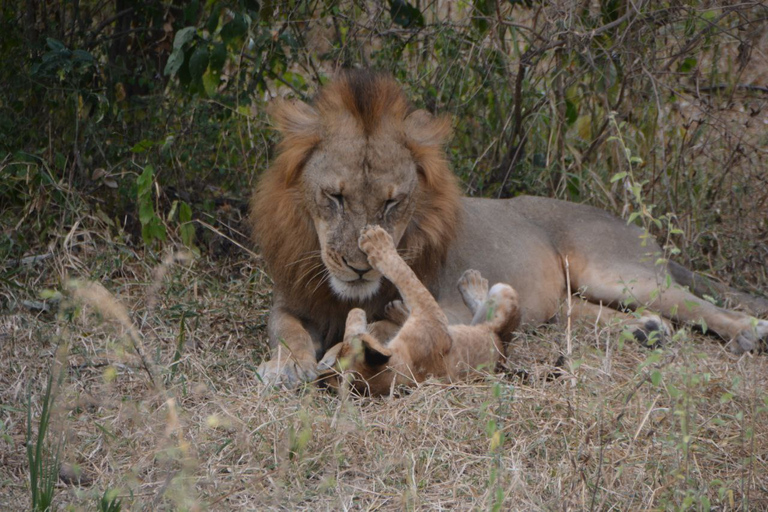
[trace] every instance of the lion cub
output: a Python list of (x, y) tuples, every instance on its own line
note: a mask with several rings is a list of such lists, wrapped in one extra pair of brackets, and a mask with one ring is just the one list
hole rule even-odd
[(354, 388), (360, 393), (378, 395), (389, 393), (392, 387), (400, 384), (411, 385), (433, 377), (454, 381), (468, 378), (478, 368), (493, 369), (503, 351), (502, 338), (507, 337), (519, 324), (518, 298), (514, 288), (505, 284), (496, 284), (488, 291), (488, 282), (475, 270), (467, 270), (459, 281), (458, 286), (465, 303), (474, 315), (471, 325), (448, 325), (448, 319), (434, 298), (397, 252), (390, 235), (379, 226), (370, 226), (363, 229), (358, 242), (360, 248), (368, 257), (369, 263), (396, 286), (404, 302), (395, 301), (386, 308), (389, 321), (401, 326), (390, 342), (382, 343), (379, 338), (386, 329), (382, 329), (380, 323), (367, 324), (365, 311), (356, 308), (350, 311), (347, 318), (344, 340), (330, 349), (318, 365), (318, 370), (332, 387), (338, 387), (343, 371), (348, 371)]

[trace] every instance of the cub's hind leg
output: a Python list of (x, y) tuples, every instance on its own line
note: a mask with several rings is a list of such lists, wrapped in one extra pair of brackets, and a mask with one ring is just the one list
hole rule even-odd
[(458, 284), (459, 291), (465, 303), (473, 314), (472, 326), (481, 325), (486, 325), (504, 342), (509, 340), (513, 331), (519, 326), (520, 318), (517, 293), (511, 286), (501, 283), (496, 284), (489, 290), (487, 281), (477, 270), (469, 269), (460, 278)]
[(488, 280), (483, 277), (478, 270), (468, 269), (463, 273), (458, 282), (457, 286), (464, 303), (473, 315), (472, 325), (484, 321), (484, 318), (478, 318), (477, 315), (488, 295), (489, 285)]

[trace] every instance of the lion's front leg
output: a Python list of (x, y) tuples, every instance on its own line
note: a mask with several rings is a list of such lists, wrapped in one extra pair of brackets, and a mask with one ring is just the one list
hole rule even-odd
[(268, 330), (271, 349), (271, 359), (262, 363), (256, 370), (262, 381), (270, 385), (281, 386), (293, 388), (304, 382), (313, 381), (317, 376), (317, 362), (312, 338), (297, 317), (276, 304), (272, 309), (268, 323)]

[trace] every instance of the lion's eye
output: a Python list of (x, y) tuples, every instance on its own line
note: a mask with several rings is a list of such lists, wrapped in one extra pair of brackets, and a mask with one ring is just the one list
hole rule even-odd
[(399, 205), (400, 201), (394, 199), (390, 199), (385, 202), (383, 213), (384, 213), (384, 216), (388, 215)]
[(325, 193), (326, 197), (330, 200), (332, 204), (340, 210), (343, 210), (344, 206), (344, 199), (343, 195), (339, 194)]

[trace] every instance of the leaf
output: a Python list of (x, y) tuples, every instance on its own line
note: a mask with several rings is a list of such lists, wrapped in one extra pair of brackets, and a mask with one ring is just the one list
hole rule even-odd
[(691, 71), (696, 67), (697, 63), (697, 59), (689, 57), (682, 61), (682, 62), (679, 66), (678, 70), (683, 73), (686, 73)]
[(61, 292), (57, 290), (47, 289), (42, 289), (38, 294), (39, 298), (43, 300), (55, 300), (53, 301), (61, 300), (63, 296)]
[(210, 68), (203, 74), (202, 81), (205, 92), (207, 96), (211, 97), (217, 94), (220, 83), (220, 70), (214, 70)]
[(692, 311), (694, 308), (698, 308), (701, 304), (699, 302), (694, 300), (684, 299), (684, 305), (688, 311)]
[(156, 216), (151, 199), (144, 201), (140, 201), (139, 206), (139, 219), (142, 225), (146, 225), (150, 223)]
[(143, 153), (149, 150), (155, 146), (155, 142), (151, 141), (147, 139), (144, 139), (133, 146), (130, 150), (133, 153)]
[(260, 11), (261, 7), (260, 3), (256, 0), (243, 0), (243, 5), (248, 9), (252, 11), (254, 11), (258, 13)]
[(73, 59), (89, 63), (94, 62), (94, 58), (92, 54), (84, 50), (78, 49), (73, 51), (72, 55)]
[(175, 76), (178, 72), (184, 62), (184, 54), (183, 49), (179, 48), (174, 50), (169, 57), (164, 70), (164, 75), (169, 76)]
[(226, 45), (221, 43), (214, 44), (210, 53), (209, 60), (209, 67), (213, 70), (220, 71), (223, 67), (226, 61), (227, 56)]
[(194, 52), (190, 58), (189, 65), (189, 69), (190, 75), (193, 80), (200, 80), (208, 67), (209, 59), (209, 53), (205, 47), (199, 47)]
[(565, 114), (566, 122), (569, 126), (574, 124), (574, 123), (578, 118), (578, 108), (575, 103), (570, 100), (566, 99), (566, 112)]
[(189, 223), (192, 219), (192, 211), (190, 206), (185, 202), (179, 202), (179, 221), (183, 223)]
[(220, 34), (223, 41), (227, 44), (232, 44), (237, 39), (246, 34), (247, 30), (247, 25), (245, 20), (241, 14), (235, 13), (234, 18), (222, 27)]
[(207, 30), (212, 34), (215, 32), (218, 27), (220, 13), (222, 9), (222, 4), (218, 3), (214, 6), (206, 25)]
[(183, 244), (197, 253), (197, 248), (194, 243), (195, 233), (195, 229), (192, 223), (192, 209), (186, 202), (179, 202), (179, 220), (181, 224), (180, 228), (180, 232)]
[(151, 192), (151, 187), (154, 177), (154, 171), (153, 166), (147, 165), (141, 175), (137, 177), (136, 181), (139, 194), (147, 192)]
[(651, 374), (651, 381), (654, 386), (659, 386), (662, 376), (660, 371), (658, 370), (654, 370)]
[(621, 172), (614, 174), (611, 179), (610, 182), (613, 183), (622, 179), (627, 176), (627, 172)]
[(165, 241), (166, 239), (166, 233), (165, 226), (160, 223), (159, 219), (155, 218), (147, 224), (142, 226), (142, 237), (146, 245), (150, 245), (153, 241), (157, 239)]
[(407, 2), (403, 0), (390, 0), (390, 14), (394, 23), (405, 28), (414, 27), (424, 27), (424, 19), (419, 9), (411, 5)]
[(174, 51), (180, 49), (187, 43), (193, 39), (196, 33), (196, 27), (192, 26), (181, 29), (177, 32), (175, 36), (173, 45)]
[(61, 42), (55, 39), (51, 38), (47, 38), (46, 41), (47, 45), (51, 50), (56, 51), (61, 51), (66, 50), (66, 49), (65, 45)]

